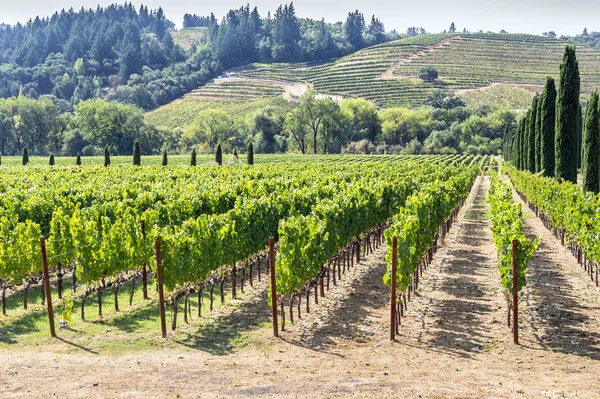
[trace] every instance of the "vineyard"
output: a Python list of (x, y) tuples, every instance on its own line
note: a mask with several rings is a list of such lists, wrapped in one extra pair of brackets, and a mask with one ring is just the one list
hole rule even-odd
[[(136, 280), (141, 280), (144, 298), (148, 298), (148, 278), (156, 274), (156, 262), (161, 259), (163, 269), (162, 278), (172, 309), (172, 329), (177, 327), (178, 300), (185, 297), (183, 313), (187, 323), (189, 295), (210, 292), (210, 309), (216, 284), (224, 301), (223, 284), (231, 280), (232, 296), (236, 295), (236, 275), (242, 275), (242, 289), (247, 272), (252, 283), (253, 265), (260, 277), (260, 259), (270, 236), (278, 238), (277, 285), (282, 305), (288, 294), (290, 302), (327, 270), (327, 286), (331, 272), (335, 277), (336, 267), (326, 263), (337, 256), (339, 273), (339, 253), (351, 247), (353, 260), (357, 238), (379, 228), (393, 216), (419, 187), (437, 184), (463, 171), (461, 165), (482, 164), (484, 158), (450, 156), (446, 157), (383, 157), (376, 163), (367, 157), (314, 157), (311, 162), (247, 167), (166, 168), (151, 166), (136, 169), (136, 173), (127, 173), (133, 166), (75, 168), (71, 167), (14, 167), (2, 178), (3, 203), (1, 257), (3, 315), (7, 315), (7, 298), (13, 292), (23, 293), (23, 307), (27, 310), (29, 291), (41, 289), (40, 299), (44, 298), (44, 285), (41, 277), (39, 236), (46, 236), (47, 256), (52, 275), (57, 279), (57, 295), (63, 297), (63, 281), (68, 277), (82, 320), (86, 320), (86, 300), (95, 296), (98, 312), (93, 314), (103, 317), (103, 294), (112, 289), (115, 311), (119, 310), (119, 287), (128, 284), (131, 290), (129, 304), (133, 301)], [(162, 250), (159, 258), (155, 252), (155, 240), (159, 240)], [(361, 216), (348, 223), (348, 215)], [(468, 175), (461, 175), (463, 184)], [(360, 258), (359, 246), (355, 257)], [(370, 243), (362, 251), (369, 251)]]
[[(328, 378), (340, 379), (349, 362), (373, 362), (376, 357), (387, 372), (394, 358), (419, 353), (427, 366), (456, 367), (456, 353), (464, 358), (459, 366), (468, 368), (472, 358), (487, 362), (500, 351), (515, 356), (552, 349), (550, 364), (562, 370), (564, 358), (576, 354), (581, 365), (596, 361), (598, 353), (594, 339), (600, 321), (592, 309), (600, 298), (594, 242), (594, 200), (575, 186), (515, 170), (497, 157), (455, 156), (269, 156), (253, 165), (158, 166), (149, 159), (139, 167), (116, 163), (107, 168), (88, 162), (82, 166), (2, 165), (2, 175), (0, 263), (3, 311), (0, 320), (0, 346), (9, 350), (15, 346), (58, 345), (49, 340), (46, 294), (52, 300), (59, 344), (92, 352), (160, 348), (163, 359), (179, 370), (178, 359), (200, 358), (220, 368), (241, 350), (254, 366), (233, 367), (242, 384), (264, 383), (270, 355), (287, 368), (292, 360), (311, 367), (312, 352), (323, 362), (332, 353), (344, 353)], [(582, 295), (577, 308), (558, 291), (548, 291), (545, 267), (559, 274), (566, 293), (573, 284)], [(561, 241), (574, 256), (563, 266), (542, 259), (562, 248)], [(203, 392), (235, 391), (201, 377)], [(117, 384), (138, 386), (124, 371), (110, 378)], [(77, 362), (95, 370), (102, 382), (106, 377), (81, 354)], [(554, 335), (557, 325), (570, 329), (568, 341)], [(511, 184), (541, 220), (534, 219), (522, 205)], [(512, 326), (523, 346), (509, 346)], [(165, 339), (161, 338), (161, 297), (164, 301)], [(48, 283), (44, 283), (43, 258), (48, 262)], [(180, 345), (208, 353), (179, 351)], [(555, 236), (533, 227), (549, 227)], [(487, 381), (500, 378), (483, 371)], [(10, 365), (22, 356), (12, 352)], [(366, 394), (377, 392), (365, 387), (357, 389)], [(555, 302), (563, 315), (553, 314)], [(573, 324), (575, 319), (587, 321), (584, 325)], [(273, 333), (283, 339), (271, 342)], [(580, 262), (581, 269), (568, 266)]]
[[(352, 98), (364, 98), (383, 108), (417, 106), (436, 88), (455, 92), (470, 105), (487, 104), (525, 108), (536, 93), (542, 90), (547, 76), (556, 76), (565, 42), (540, 36), (513, 34), (474, 33), (470, 34), (433, 34), (407, 38), (367, 48), (335, 61), (320, 63), (284, 64), (251, 64), (234, 73), (246, 80), (221, 83), (210, 83), (176, 101), (148, 114), (149, 119), (170, 127), (183, 126), (191, 122), (193, 112), (206, 108), (205, 104), (247, 112), (252, 103), (282, 101), (280, 89), (272, 81), (294, 84), (311, 84), (319, 93)], [(582, 47), (577, 50), (581, 68), (582, 92), (586, 97), (600, 82), (600, 53), (593, 48)], [(439, 72), (439, 78), (434, 82), (424, 82), (418, 78), (419, 69), (433, 65)]]
[[(184, 127), (192, 123), (200, 111), (211, 109), (221, 109), (227, 112), (230, 116), (244, 118), (261, 109), (270, 106), (292, 107), (293, 105), (280, 96), (255, 99), (228, 101), (224, 101), (217, 99), (210, 99), (194, 100), (190, 98), (197, 91), (194, 91), (186, 97), (177, 100), (145, 114), (145, 119), (149, 122), (157, 126), (175, 129), (173, 128)], [(249, 92), (245, 89), (244, 94)], [(231, 96), (230, 92), (227, 96)], [(244, 98), (243, 94), (240, 98)]]

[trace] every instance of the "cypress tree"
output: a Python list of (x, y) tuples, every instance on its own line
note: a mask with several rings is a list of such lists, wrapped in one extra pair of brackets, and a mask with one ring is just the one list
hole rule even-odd
[(535, 128), (536, 133), (535, 137), (536, 141), (536, 172), (542, 172), (542, 131), (541, 127), (542, 123), (542, 116), (543, 92), (538, 98), (537, 104), (536, 121), (536, 130)]
[(529, 170), (529, 126), (530, 112), (529, 110), (523, 120), (522, 135), (522, 140), (521, 169), (524, 170)]
[(583, 148), (583, 129), (584, 125), (582, 109), (581, 103), (580, 101), (578, 105), (577, 124), (577, 141), (578, 149), (577, 147), (578, 163), (577, 162), (578, 168), (582, 168)]
[(556, 123), (555, 119), (556, 113), (556, 101), (557, 93), (554, 79), (548, 76), (542, 99), (542, 118), (541, 122), (542, 136), (542, 160), (541, 158), (543, 175), (547, 177), (555, 177), (555, 129)]
[(586, 113), (585, 126), (585, 133), (583, 147), (584, 151), (583, 158), (583, 190), (596, 193), (600, 192), (600, 124), (599, 95), (596, 89), (591, 94)]
[(22, 161), (22, 165), (26, 166), (29, 162), (29, 159), (27, 147), (25, 147), (23, 148)]
[(222, 151), (221, 144), (219, 143), (216, 150), (215, 156), (215, 160), (218, 165), (222, 165)]
[(251, 142), (248, 147), (247, 161), (248, 165), (253, 165), (254, 163), (254, 155), (253, 146), (252, 142)]
[(520, 136), (521, 132), (522, 122), (520, 119), (517, 124), (517, 129), (515, 133), (514, 152), (513, 158), (514, 166), (518, 169), (520, 169), (520, 157), (519, 159), (520, 151)]
[(54, 166), (55, 164), (54, 154), (51, 154), (49, 160), (49, 164), (50, 166)]
[(104, 150), (104, 167), (108, 167), (109, 166), (111, 162), (110, 158), (110, 154), (108, 146), (106, 146)]
[(196, 166), (197, 162), (196, 151), (197, 150), (193, 149), (191, 154), (191, 158), (190, 165), (192, 166)]
[(560, 80), (557, 99), (556, 110), (555, 168), (555, 177), (558, 179), (564, 179), (573, 183), (577, 184), (578, 152), (578, 129), (577, 125), (580, 90), (580, 80), (578, 64), (575, 52), (575, 47), (570, 45), (566, 47), (560, 69)]
[(519, 158), (520, 170), (524, 170), (526, 167), (526, 155), (527, 153), (525, 145), (526, 141), (526, 126), (528, 122), (527, 121), (527, 115), (525, 115), (521, 122), (520, 143), (520, 151)]
[(520, 146), (521, 134), (522, 124), (522, 120), (519, 120), (517, 125), (517, 129), (515, 134), (514, 153), (514, 164), (516, 168), (520, 170), (521, 169), (520, 158), (520, 153), (521, 149)]
[(77, 153), (76, 161), (76, 165), (79, 166), (81, 166), (82, 162), (81, 164), (81, 157), (79, 153)]
[(536, 171), (536, 128), (537, 124), (536, 121), (537, 109), (538, 97), (536, 96), (533, 100), (530, 112), (529, 122), (528, 131), (529, 129), (528, 140), (529, 138), (528, 147), (529, 152), (528, 155), (528, 170), (533, 173), (537, 172)]
[(133, 161), (133, 165), (137, 166), (141, 166), (141, 155), (140, 144), (138, 139), (136, 139), (134, 143)]
[(163, 153), (162, 162), (162, 166), (167, 166), (168, 164), (168, 157), (166, 149), (165, 149)]

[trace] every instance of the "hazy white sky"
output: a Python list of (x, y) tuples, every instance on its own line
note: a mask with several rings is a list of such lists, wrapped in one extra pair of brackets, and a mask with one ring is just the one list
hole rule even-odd
[[(496, 31), (504, 29), (512, 33), (526, 33), (539, 34), (543, 32), (553, 30), (560, 34), (578, 34), (586, 27), (591, 31), (600, 31), (600, 0), (458, 0), (401, 1), (371, 0), (354, 0), (336, 1), (314, 0), (296, 0), (294, 2), (298, 16), (319, 19), (323, 17), (329, 22), (344, 20), (348, 12), (357, 8), (369, 18), (373, 13), (383, 21), (387, 30), (395, 29), (403, 33), (408, 26), (421, 26), (431, 32), (439, 32), (448, 28), (451, 22), (455, 22), (457, 29), (461, 30), (465, 27), (471, 31), (485, 30)], [(41, 16), (48, 16), (58, 10), (73, 8), (77, 10), (83, 6), (87, 8), (113, 3), (116, 1), (89, 0), (0, 0), (0, 22), (12, 24), (19, 22), (26, 22), (30, 17)], [(180, 0), (147, 0), (134, 2), (137, 9), (141, 3), (153, 8), (163, 7), (168, 18), (180, 26), (184, 13), (203, 15), (213, 12), (220, 19), (230, 8), (236, 8), (248, 2), (243, 0), (198, 1)], [(255, 0), (250, 6), (258, 6), (262, 16), (274, 10), (283, 0)]]

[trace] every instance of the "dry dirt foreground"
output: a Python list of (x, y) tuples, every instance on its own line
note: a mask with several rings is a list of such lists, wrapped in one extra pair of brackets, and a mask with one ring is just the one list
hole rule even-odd
[(59, 344), (26, 351), (16, 349), (0, 354), (0, 398), (214, 398), (245, 397), (304, 398), (600, 398), (599, 290), (591, 284), (575, 262), (535, 218), (527, 218), (526, 231), (542, 238), (540, 251), (529, 268), (529, 284), (524, 296), (520, 346), (513, 346), (511, 333), (506, 324), (506, 307), (498, 276), (485, 199), (489, 184), (488, 178), (478, 178), (458, 221), (422, 281), (418, 295), (409, 305), (409, 315), (402, 320), (401, 334), (395, 343), (389, 343), (387, 325), (388, 291), (382, 284), (384, 248), (380, 250), (344, 278), (339, 289), (332, 291), (309, 316), (304, 316), (277, 339), (272, 338), (269, 325), (253, 329), (246, 346), (218, 356), (208, 348), (188, 348), (114, 354), (92, 354), (77, 350), (68, 351)]

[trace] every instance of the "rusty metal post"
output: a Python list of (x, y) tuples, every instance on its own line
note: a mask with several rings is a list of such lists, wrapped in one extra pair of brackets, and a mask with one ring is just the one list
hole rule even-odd
[(518, 344), (518, 327), (519, 329), (518, 320), (518, 286), (517, 265), (516, 258), (518, 243), (516, 240), (513, 240), (512, 245), (512, 268), (513, 288), (512, 292), (513, 308), (513, 338), (514, 344)]
[(396, 285), (397, 261), (397, 238), (398, 237), (394, 236), (392, 246), (391, 284), (390, 322), (390, 340), (393, 341), (395, 340), (396, 332)]
[(275, 269), (275, 260), (274, 241), (274, 237), (269, 237), (269, 257), (271, 280), (271, 288), (272, 308), (273, 328), (274, 336), (278, 338), (278, 320), (277, 297)]
[(53, 309), (52, 303), (51, 292), (51, 288), (50, 284), (48, 266), (47, 255), (46, 250), (45, 239), (42, 235), (40, 238), (41, 253), (43, 268), (44, 281), (46, 300), (47, 305), (50, 328), (50, 332), (52, 337), (56, 337)]
[(161, 249), (160, 240), (156, 240), (155, 245), (156, 251), (157, 273), (158, 284), (159, 302), (159, 307), (161, 323), (161, 329), (162, 335), (165, 339), (167, 336), (166, 324), (165, 309), (164, 296), (163, 283), (163, 270), (161, 258)]

